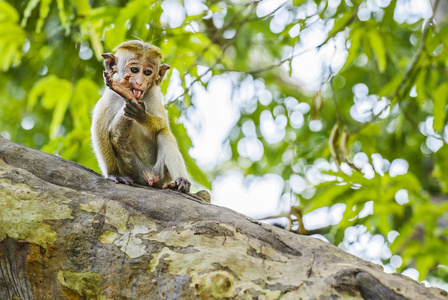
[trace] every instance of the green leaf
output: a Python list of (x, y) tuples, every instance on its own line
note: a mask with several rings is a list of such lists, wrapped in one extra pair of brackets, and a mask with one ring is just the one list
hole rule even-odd
[[(439, 23), (438, 33), (439, 37), (443, 40), (445, 44), (448, 43), (448, 23), (444, 22), (440, 24)], [(441, 24), (443, 27), (440, 28)], [(446, 22), (446, 19), (445, 20)]]
[(306, 2), (308, 0), (293, 0), (293, 5), (295, 6), (299, 6)]
[(426, 278), (427, 273), (429, 269), (435, 266), (436, 262), (434, 258), (430, 255), (426, 255), (422, 256), (420, 255), (416, 261), (416, 268), (419, 273), (419, 280), (422, 280)]
[(156, 0), (135, 0), (127, 3), (124, 8), (120, 9), (119, 13), (118, 18), (114, 20), (114, 28), (106, 31), (105, 34), (105, 43), (109, 49), (113, 49), (121, 43), (126, 40), (126, 36), (129, 30), (128, 25), (127, 24), (131, 23), (136, 17), (140, 16), (145, 12), (150, 12), (149, 8)]
[(38, 33), (40, 32), (44, 22), (50, 10), (50, 5), (52, 0), (41, 0), (39, 16), (39, 18), (36, 25), (36, 32)]
[(26, 34), (24, 30), (17, 25), (18, 19), (18, 14), (16, 10), (6, 2), (0, 1), (0, 69), (4, 72), (8, 71), (11, 66), (15, 64), (19, 64), (22, 57), (22, 47), (25, 42)]
[(83, 129), (87, 131), (90, 129), (90, 108), (93, 107), (100, 97), (99, 91), (99, 86), (91, 80), (87, 78), (82, 78), (77, 82), (74, 90), (72, 99), (76, 99), (70, 102), (70, 113), (73, 118), (74, 122), (74, 127), (77, 129)]
[(34, 9), (38, 4), (41, 1), (39, 0), (30, 0), (27, 4), (24, 11), (24, 15), (21, 24), (22, 27), (25, 27), (27, 23), (28, 19), (31, 15), (31, 14)]
[(0, 23), (4, 23), (8, 22), (13, 23), (17, 23), (19, 19), (19, 15), (15, 9), (15, 8), (5, 1), (0, 1)]
[(446, 113), (445, 109), (447, 104), (448, 90), (448, 82), (444, 82), (438, 87), (437, 88), (434, 93), (433, 106), (433, 111), (434, 119), (433, 126), (435, 131), (439, 131), (439, 130), (443, 129), (445, 123)]
[(387, 62), (386, 53), (383, 41), (379, 34), (377, 30), (373, 29), (370, 29), (368, 33), (368, 37), (370, 41), (370, 45), (374, 53), (375, 54), (379, 72), (382, 73), (385, 71)]
[(27, 110), (32, 111), (37, 103), (39, 97), (43, 97), (44, 99), (42, 102), (44, 107), (47, 109), (51, 109), (54, 105), (53, 98), (49, 97), (49, 99), (45, 98), (51, 86), (56, 86), (58, 81), (57, 77), (53, 75), (48, 76), (43, 78), (37, 81), (33, 86), (29, 94), (28, 101), (28, 105)]
[(58, 13), (61, 24), (65, 29), (66, 35), (70, 34), (69, 33), (70, 28), (65, 11), (64, 6), (64, 0), (56, 0), (58, 9)]
[(49, 129), (50, 133), (50, 139), (53, 139), (57, 137), (59, 127), (62, 123), (68, 106), (71, 94), (71, 83), (68, 81), (61, 81), (60, 86), (53, 90), (54, 96), (57, 100), (55, 108), (53, 111), (53, 114)]
[(30, 93), (28, 103), (28, 110), (32, 110), (41, 97), (42, 106), (48, 110), (53, 109), (53, 113), (49, 129), (50, 135), (50, 139), (56, 139), (59, 125), (61, 125), (65, 115), (71, 95), (71, 91), (72, 85), (70, 81), (58, 78), (54, 75), (50, 75), (36, 82)]
[(383, 86), (381, 90), (379, 91), (378, 96), (383, 97), (390, 97), (396, 91), (402, 80), (402, 74), (398, 73), (387, 83), (387, 84)]
[(188, 91), (186, 91), (183, 97), (183, 102), (187, 105), (185, 106), (190, 106), (191, 104), (191, 99), (189, 95), (188, 96)]
[(434, 36), (430, 34), (429, 34), (425, 42), (425, 52), (426, 50), (428, 54), (433, 54), (437, 47), (439, 47), (441, 44), (441, 38), (437, 37), (439, 36)]
[(445, 81), (437, 69), (433, 68), (429, 68), (428, 71), (430, 73), (427, 80), (427, 84), (426, 87), (427, 91), (434, 91), (437, 89), (439, 81), (440, 82), (441, 82)]
[(104, 49), (102, 43), (101, 44), (101, 39), (97, 32), (95, 31), (91, 31), (90, 34), (90, 39), (92, 46), (94, 50), (95, 55), (98, 60), (102, 60), (102, 58), (101, 54), (105, 53), (104, 52)]
[(89, 1), (90, 0), (73, 0), (73, 2), (77, 10), (78, 17), (79, 16), (84, 16), (88, 14), (90, 12), (91, 8)]
[(351, 42), (350, 47), (348, 51), (348, 55), (345, 63), (341, 71), (342, 72), (346, 69), (351, 65), (358, 55), (359, 50), (361, 43), (361, 38), (364, 32), (362, 29), (353, 29), (351, 35)]
[(417, 100), (418, 100), (420, 105), (423, 105), (426, 99), (427, 95), (427, 85), (426, 80), (427, 82), (427, 76), (428, 72), (426, 68), (423, 68), (419, 73), (416, 80), (416, 84)]
[[(9, 43), (2, 39), (0, 41), (0, 69), (4, 72), (8, 71), (11, 66), (15, 64), (19, 64), (22, 56), (21, 49), (25, 39), (24, 33), (20, 27), (15, 27), (10, 30), (8, 34), (13, 34), (13, 32), (17, 32), (16, 40), (12, 41)], [(3, 30), (0, 28), (0, 35)]]
[(435, 166), (432, 175), (439, 180), (441, 188), (443, 193), (447, 194), (448, 192), (448, 145), (444, 144), (434, 155), (435, 159)]
[[(387, 235), (391, 230), (392, 229), (390, 223), (387, 218), (387, 214), (378, 214), (379, 218), (377, 222), (373, 224), (375, 227), (375, 224), (383, 235)], [(373, 208), (376, 209), (376, 208), (377, 207)]]
[(337, 17), (334, 23), (333, 29), (329, 32), (328, 36), (330, 37), (334, 36), (337, 32), (342, 31), (347, 25), (350, 21), (353, 16), (354, 18), (354, 15), (352, 11), (348, 11), (346, 12), (340, 16)]

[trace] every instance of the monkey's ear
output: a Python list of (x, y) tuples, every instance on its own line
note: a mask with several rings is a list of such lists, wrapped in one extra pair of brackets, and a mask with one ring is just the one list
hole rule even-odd
[(101, 55), (104, 59), (104, 63), (105, 69), (108, 73), (112, 75), (116, 73), (117, 71), (116, 61), (116, 57), (111, 53), (105, 53)]
[(168, 69), (170, 69), (170, 66), (166, 64), (162, 64), (160, 67), (159, 71), (159, 75), (157, 79), (156, 80), (156, 84), (159, 85), (160, 85), (165, 74)]

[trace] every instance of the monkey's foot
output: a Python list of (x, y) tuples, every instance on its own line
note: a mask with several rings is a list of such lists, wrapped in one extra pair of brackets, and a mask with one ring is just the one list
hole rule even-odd
[(119, 183), (123, 183), (127, 185), (134, 185), (134, 181), (130, 178), (125, 176), (107, 176), (106, 178), (113, 181), (117, 184)]
[(152, 187), (156, 184), (160, 182), (160, 176), (154, 173), (147, 171), (145, 172), (143, 172), (143, 176), (146, 182), (148, 182), (148, 184), (151, 188)]
[(168, 188), (172, 189), (176, 189), (182, 192), (187, 193), (191, 190), (190, 189), (191, 184), (186, 178), (180, 177), (176, 179), (175, 178), (174, 182), (164, 184), (163, 189), (167, 189)]

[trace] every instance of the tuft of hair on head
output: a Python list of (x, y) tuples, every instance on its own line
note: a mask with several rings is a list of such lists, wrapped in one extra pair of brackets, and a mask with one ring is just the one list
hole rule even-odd
[[(135, 40), (138, 40), (142, 42), (145, 42), (143, 39), (135, 35), (131, 35), (133, 36), (134, 39), (135, 37)], [(151, 45), (151, 42), (147, 42), (150, 43)]]
[(116, 53), (119, 51), (129, 51), (137, 54), (138, 55), (142, 55), (148, 57), (154, 57), (154, 56), (163, 61), (163, 57), (161, 49), (155, 46), (145, 42), (138, 40), (131, 40), (122, 43), (116, 47), (116, 48), (112, 51)]

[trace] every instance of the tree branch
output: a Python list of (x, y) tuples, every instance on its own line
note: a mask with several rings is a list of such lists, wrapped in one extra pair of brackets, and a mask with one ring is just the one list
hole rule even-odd
[(320, 240), (298, 235), (257, 221), (226, 208), (211, 205), (181, 192), (118, 185), (77, 164), (52, 155), (24, 147), (0, 137), (0, 299), (116, 299), (128, 298), (143, 299), (191, 299), (256, 298), (262, 295), (269, 295), (273, 298), (297, 299), (308, 297), (319, 299), (333, 297), (342, 298), (349, 293), (353, 299), (390, 299), (448, 299), (445, 292), (439, 289), (429, 289), (419, 283), (396, 275), (384, 273), (379, 266), (344, 252), (336, 247)]

